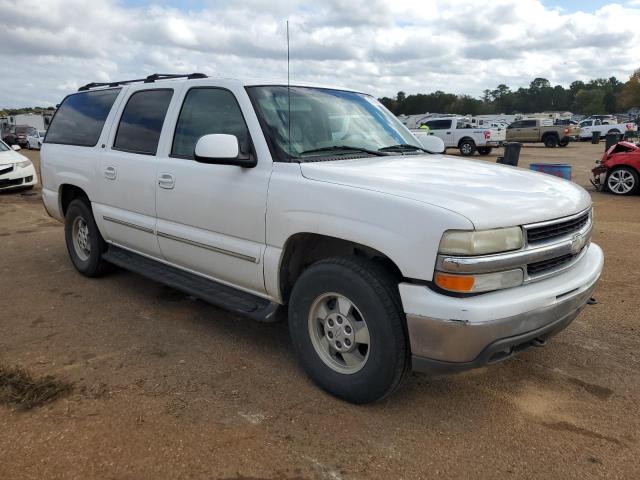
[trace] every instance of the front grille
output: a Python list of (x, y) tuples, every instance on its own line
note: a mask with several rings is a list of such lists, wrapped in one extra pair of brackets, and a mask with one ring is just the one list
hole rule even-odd
[(22, 185), (23, 181), (23, 178), (19, 178), (17, 179), (10, 179), (12, 180), (6, 179), (0, 179), (0, 188), (3, 188), (17, 186)]
[(9, 167), (5, 166), (0, 167), (0, 175), (1, 175), (12, 172), (14, 167), (12, 165), (7, 166)]
[(541, 261), (528, 264), (527, 269), (529, 275), (535, 275), (547, 272), (565, 264), (571, 261), (576, 256), (572, 254), (566, 254), (564, 255)]
[(589, 222), (589, 211), (572, 219), (549, 224), (537, 227), (527, 228), (527, 240), (529, 244), (532, 244), (563, 236), (569, 235), (582, 229)]

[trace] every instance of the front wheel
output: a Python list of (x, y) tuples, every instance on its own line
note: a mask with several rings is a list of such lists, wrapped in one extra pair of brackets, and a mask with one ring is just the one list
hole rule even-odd
[(490, 154), (492, 150), (492, 148), (490, 147), (479, 147), (477, 150), (479, 154), (480, 155), (485, 156)]
[(611, 193), (624, 196), (633, 194), (634, 192), (638, 190), (639, 180), (638, 173), (629, 167), (619, 167), (608, 174), (606, 181), (607, 188)]
[(91, 210), (85, 201), (81, 199), (75, 199), (70, 203), (65, 216), (65, 237), (68, 253), (76, 269), (82, 274), (89, 277), (97, 277), (105, 271), (107, 264), (102, 258), (102, 254), (106, 251), (107, 247), (95, 223)]
[(554, 135), (547, 135), (549, 136), (545, 137), (544, 142), (545, 147), (550, 148), (554, 148), (558, 145), (559, 141), (558, 139), (559, 138)]
[(410, 365), (405, 323), (396, 282), (391, 274), (374, 262), (358, 257), (336, 257), (317, 262), (306, 270), (297, 281), (292, 292), (289, 304), (289, 328), (294, 348), (303, 368), (315, 383), (326, 391), (349, 402), (360, 404), (376, 401), (390, 394), (397, 388)]
[(463, 156), (471, 156), (475, 153), (476, 149), (476, 146), (473, 140), (464, 140), (460, 143), (459, 147), (460, 151)]

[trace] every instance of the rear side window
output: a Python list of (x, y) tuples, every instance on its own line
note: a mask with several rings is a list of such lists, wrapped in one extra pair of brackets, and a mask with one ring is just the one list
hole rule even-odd
[(537, 125), (536, 122), (536, 120), (524, 120), (523, 122), (522, 120), (522, 125), (521, 125), (523, 128), (534, 127)]
[(56, 112), (47, 133), (46, 143), (54, 143), (90, 147), (96, 146), (106, 119), (121, 89), (109, 89), (69, 95), (62, 103)]
[(431, 120), (433, 121), (428, 121), (427, 124), (432, 130), (442, 130), (451, 128), (452, 122), (451, 120)]
[(199, 138), (208, 134), (228, 134), (235, 135), (239, 142), (240, 150), (246, 154), (249, 150), (249, 133), (239, 106), (234, 95), (228, 90), (217, 88), (192, 88), (186, 95), (178, 120), (175, 132), (171, 155), (176, 157), (193, 159), (195, 146)]
[(113, 148), (119, 150), (135, 153), (154, 155), (156, 154), (162, 128), (173, 93), (173, 89), (158, 89), (134, 92), (129, 99), (120, 119)]

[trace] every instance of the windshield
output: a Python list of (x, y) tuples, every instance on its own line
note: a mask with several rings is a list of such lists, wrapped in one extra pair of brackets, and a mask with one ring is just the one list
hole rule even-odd
[[(290, 87), (290, 106), (288, 99), (288, 88), (284, 86), (261, 86), (247, 89), (261, 121), (265, 135), (268, 139), (276, 160), (283, 161), (297, 161), (316, 160), (320, 157), (334, 157), (340, 154), (351, 154), (355, 151), (364, 155), (391, 151), (395, 148), (401, 150), (407, 146), (417, 145), (413, 150), (421, 148), (413, 136), (400, 121), (373, 97), (358, 93), (328, 89), (300, 87)], [(291, 122), (289, 126), (289, 111)]]
[(25, 126), (19, 126), (15, 128), (15, 132), (19, 134), (23, 134), (28, 132), (29, 131), (31, 127)]

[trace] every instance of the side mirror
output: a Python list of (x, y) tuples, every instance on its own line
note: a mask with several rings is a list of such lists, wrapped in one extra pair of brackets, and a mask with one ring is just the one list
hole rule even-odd
[(21, 150), (21, 147), (18, 145), (13, 145), (11, 146), (12, 150), (17, 151)]
[(256, 166), (256, 161), (249, 155), (242, 155), (240, 151), (238, 139), (235, 135), (223, 134), (210, 134), (202, 136), (197, 142), (195, 149), (195, 160), (202, 163), (228, 165), (235, 165), (248, 168)]
[(445, 145), (442, 139), (436, 136), (417, 132), (416, 137), (424, 149), (431, 153), (443, 153), (445, 150)]

